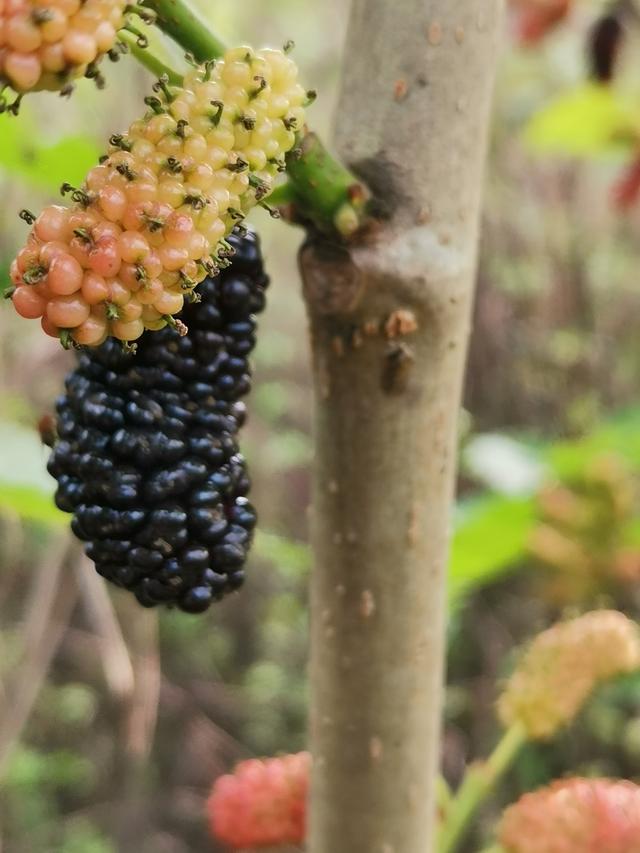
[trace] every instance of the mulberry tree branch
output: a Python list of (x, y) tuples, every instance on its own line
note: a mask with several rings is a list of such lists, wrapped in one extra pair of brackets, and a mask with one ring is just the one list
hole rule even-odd
[(311, 329), (315, 394), (315, 477), (312, 519), (315, 562), (312, 583), (311, 680), (311, 745), (314, 758), (310, 816), (309, 853), (344, 850), (354, 853), (431, 853), (434, 849), (446, 606), (445, 575), (456, 464), (457, 420), (470, 323), (483, 170), (500, 19), (500, 0), (404, 0), (353, 0), (336, 128), (336, 148), (346, 164), (372, 191), (378, 227), (346, 246), (312, 233), (300, 256)]

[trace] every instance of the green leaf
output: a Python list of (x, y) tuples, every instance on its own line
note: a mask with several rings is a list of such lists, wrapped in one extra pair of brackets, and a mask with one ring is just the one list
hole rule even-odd
[(516, 564), (524, 553), (527, 539), (535, 518), (533, 499), (487, 496), (461, 506), (458, 510), (458, 520), (453, 538), (449, 570), (449, 599), (455, 604), (477, 587), (494, 580)]
[(46, 470), (46, 462), (48, 451), (43, 447), (35, 430), (31, 430), (13, 422), (0, 422), (0, 511), (19, 515), (24, 520), (38, 523), (48, 526), (59, 526), (68, 522), (66, 515), (56, 508), (53, 499), (55, 483)]
[(64, 836), (59, 853), (115, 853), (115, 849), (110, 840), (103, 835), (100, 830), (84, 818), (75, 816), (64, 826)]
[(80, 784), (86, 785), (95, 774), (94, 767), (88, 759), (64, 749), (44, 753), (29, 747), (18, 745), (14, 751), (7, 768), (6, 782), (9, 787), (28, 788), (35, 786), (49, 786), (55, 788), (68, 788)]
[[(453, 539), (449, 581), (451, 601), (455, 604), (475, 588), (493, 580), (517, 565), (525, 552), (527, 538), (535, 520), (535, 499), (501, 497), (489, 495), (459, 506), (456, 526)], [(634, 407), (621, 412), (601, 425), (585, 437), (538, 446), (539, 459), (560, 479), (571, 479), (582, 474), (590, 461), (599, 456), (612, 454), (619, 456), (634, 468), (640, 468), (640, 407)], [(630, 524), (626, 531), (626, 540), (629, 545), (640, 540), (640, 525)]]
[(578, 157), (591, 157), (629, 151), (636, 146), (640, 128), (640, 111), (635, 105), (624, 100), (612, 87), (590, 82), (560, 96), (535, 114), (524, 130), (524, 141), (532, 148), (544, 153), (552, 153)]
[(40, 134), (27, 119), (18, 121), (6, 115), (0, 115), (0, 169), (13, 176), (17, 175), (40, 189), (57, 192), (63, 182), (67, 181), (74, 185), (82, 183), (88, 171), (98, 160), (100, 152), (96, 144), (88, 137), (81, 135), (68, 136), (51, 145), (41, 144)]
[(0, 481), (6, 484), (36, 488), (44, 494), (52, 494), (55, 487), (54, 481), (47, 472), (46, 465), (49, 450), (42, 445), (39, 435), (35, 429), (30, 429), (16, 422), (0, 421)]
[(55, 506), (52, 496), (44, 493), (34, 488), (17, 486), (5, 483), (0, 480), (0, 513), (6, 513), (17, 514), (22, 520), (43, 525), (49, 527), (58, 527), (68, 524), (69, 518)]
[(13, 286), (9, 276), (9, 271), (10, 261), (0, 260), (0, 309), (11, 304), (9, 299), (5, 299), (5, 293)]
[(311, 554), (309, 546), (304, 544), (265, 530), (258, 529), (256, 537), (255, 547), (257, 556), (272, 563), (285, 578), (293, 580), (299, 579), (305, 576), (311, 566)]
[(616, 455), (621, 457), (633, 466), (640, 466), (640, 408), (630, 408), (607, 421), (583, 438), (555, 443), (549, 446), (543, 454), (558, 477), (562, 479), (571, 479), (581, 474), (588, 461), (599, 455)]

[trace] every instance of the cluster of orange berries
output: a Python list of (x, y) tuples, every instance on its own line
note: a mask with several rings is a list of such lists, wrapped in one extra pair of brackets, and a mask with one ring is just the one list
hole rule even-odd
[(116, 43), (118, 30), (125, 24), (126, 0), (0, 0), (0, 81), (20, 93), (41, 89), (59, 90), (72, 79), (86, 74), (104, 54), (112, 50)]
[(88, 175), (82, 189), (66, 188), (74, 202), (71, 207), (49, 206), (35, 220), (25, 248), (20, 251), (11, 268), (14, 307), (24, 318), (41, 318), (45, 333), (88, 346), (97, 346), (109, 335), (126, 342), (138, 339), (145, 329), (161, 329), (182, 309), (185, 297), (197, 298), (193, 291), (199, 282), (228, 263), (230, 248), (224, 239), (256, 204), (263, 204), (284, 164), (284, 157), (295, 145), (296, 131), (304, 125), (304, 105), (310, 95), (297, 82), (297, 66), (283, 51), (242, 47), (228, 51), (222, 60), (191, 69), (181, 87), (171, 87), (162, 78), (154, 88), (157, 94), (145, 100), (150, 108), (145, 117), (133, 123), (126, 134), (113, 136), (107, 156)]

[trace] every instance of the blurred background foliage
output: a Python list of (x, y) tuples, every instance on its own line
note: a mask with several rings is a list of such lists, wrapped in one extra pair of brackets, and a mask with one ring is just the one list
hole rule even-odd
[[(255, 358), (255, 383), (244, 440), (261, 517), (247, 588), (203, 617), (143, 612), (119, 593), (107, 591), (68, 534), (66, 518), (55, 509), (37, 424), (53, 405), (73, 358), (5, 306), (0, 307), (0, 837), (5, 853), (180, 853), (215, 850), (202, 813), (212, 780), (242, 757), (300, 750), (305, 744), (309, 471), (312, 449), (306, 325), (294, 258), (302, 234), (257, 215), (273, 284)], [(486, 754), (497, 733), (492, 704), (516, 645), (566, 612), (611, 605), (636, 617), (640, 608), (640, 371), (638, 259), (640, 204), (621, 211), (612, 204), (612, 187), (634, 153), (634, 125), (640, 126), (640, 66), (630, 47), (624, 50), (616, 89), (586, 86), (585, 38), (602, 3), (582, 2), (571, 18), (533, 50), (506, 39), (500, 70), (488, 176), (475, 317), (460, 441), (461, 469), (451, 557), (449, 678), (443, 752), (444, 773), (455, 785), (469, 759)], [(109, 135), (135, 117), (150, 79), (129, 58), (108, 69), (109, 85), (99, 96), (85, 80), (69, 102), (45, 95), (26, 98), (19, 121), (0, 115), (0, 178), (3, 196), (0, 256), (5, 270), (25, 230), (15, 213), (50, 202), (63, 180), (78, 183)], [(335, 98), (346, 12), (340, 0), (314, 4), (300, 0), (200, 0), (226, 41), (280, 44), (293, 37), (304, 80), (322, 95), (312, 112), (314, 127), (328, 135)], [(505, 798), (570, 770), (637, 777), (640, 758), (640, 680), (631, 678), (610, 687), (591, 702), (575, 728), (549, 746), (528, 746), (501, 795)]]

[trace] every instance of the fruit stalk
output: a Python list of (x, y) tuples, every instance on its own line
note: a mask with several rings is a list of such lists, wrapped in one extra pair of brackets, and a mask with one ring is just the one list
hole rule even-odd
[(290, 203), (292, 207), (292, 216), (299, 216), (303, 219), (308, 218), (317, 229), (335, 231), (347, 238), (361, 226), (366, 212), (367, 195), (363, 186), (346, 167), (333, 158), (316, 134), (308, 131), (302, 138), (296, 153), (287, 157), (287, 169), (290, 185)]
[(137, 37), (123, 29), (119, 34), (120, 41), (127, 45), (129, 52), (149, 71), (157, 78), (165, 75), (170, 85), (177, 86), (181, 85), (183, 81), (183, 76), (168, 65), (152, 50), (150, 46), (145, 47), (141, 47)]
[(409, 0), (399, 5), (380, 0), (354, 0), (346, 47), (346, 64), (337, 118), (336, 148), (347, 166), (371, 189), (379, 223), (366, 237), (344, 246), (313, 233), (300, 253), (311, 327), (315, 397), (315, 479), (312, 517), (315, 565), (312, 582), (311, 745), (314, 758), (310, 819), (309, 853), (348, 849), (350, 853), (432, 853), (434, 842), (446, 604), (445, 573), (456, 463), (457, 421), (471, 312), (482, 179), (500, 16), (500, 0)]
[(514, 724), (504, 734), (488, 759), (468, 768), (461, 786), (451, 804), (439, 838), (438, 853), (455, 853), (479, 808), (512, 765), (526, 741), (526, 733), (522, 725)]
[(143, 5), (157, 13), (157, 26), (175, 41), (193, 54), (196, 60), (202, 62), (221, 57), (225, 50), (225, 45), (212, 31), (208, 22), (202, 17), (200, 13), (184, 0), (143, 0)]

